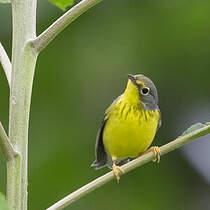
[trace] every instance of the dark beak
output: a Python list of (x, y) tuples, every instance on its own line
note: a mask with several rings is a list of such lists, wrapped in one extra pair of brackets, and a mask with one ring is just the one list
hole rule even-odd
[(136, 84), (136, 77), (134, 75), (130, 74), (128, 74), (128, 78), (135, 84)]

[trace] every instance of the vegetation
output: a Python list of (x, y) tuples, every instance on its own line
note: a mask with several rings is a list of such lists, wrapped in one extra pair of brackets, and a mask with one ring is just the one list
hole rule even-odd
[[(0, 126), (0, 146), (7, 165), (7, 198), (8, 204), (11, 210), (26, 210), (27, 208), (28, 164), (28, 129), (32, 87), (34, 78), (34, 72), (38, 55), (59, 33), (78, 17), (86, 11), (102, 0), (83, 0), (65, 13), (40, 35), (36, 36), (36, 0), (13, 0), (12, 2), (1, 0), (0, 3), (10, 3), (12, 7), (13, 25), (12, 62), (11, 63), (2, 45), (0, 43), (0, 59), (7, 78), (10, 89), (9, 131), (7, 135), (1, 123)], [(161, 147), (161, 153), (162, 155), (177, 148), (194, 139), (210, 133), (210, 124), (196, 124), (182, 136), (170, 143)], [(71, 203), (82, 196), (97, 188), (103, 184), (114, 178), (111, 172), (85, 186), (60, 202), (48, 209), (60, 209)], [(127, 172), (151, 160), (152, 158), (152, 153), (150, 153), (125, 165), (123, 169)], [(53, 3), (63, 9), (64, 9), (73, 2), (69, 2), (52, 0)], [(0, 200), (1, 208), (6, 208), (5, 200), (1, 195)]]

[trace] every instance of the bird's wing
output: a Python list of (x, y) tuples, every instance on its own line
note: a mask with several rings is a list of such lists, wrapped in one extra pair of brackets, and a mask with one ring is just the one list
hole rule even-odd
[(95, 167), (95, 169), (99, 169), (104, 167), (107, 166), (109, 167), (109, 163), (108, 156), (105, 150), (103, 142), (103, 133), (106, 123), (108, 119), (109, 112), (111, 112), (116, 102), (120, 97), (119, 95), (119, 97), (115, 99), (108, 109), (106, 110), (105, 115), (105, 116), (102, 123), (97, 135), (96, 140), (95, 150), (96, 160), (90, 165), (93, 167)]
[(95, 151), (96, 159), (92, 164), (91, 166), (97, 168), (95, 169), (99, 169), (105, 167), (107, 163), (107, 154), (106, 154), (103, 142), (103, 131), (107, 120), (105, 119), (104, 119), (100, 128), (97, 135), (96, 140)]

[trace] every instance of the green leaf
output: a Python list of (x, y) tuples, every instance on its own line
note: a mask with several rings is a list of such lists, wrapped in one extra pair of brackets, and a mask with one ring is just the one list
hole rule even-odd
[(0, 209), (5, 210), (9, 210), (9, 207), (4, 195), (1, 193), (0, 194)]
[(0, 3), (11, 3), (11, 1), (9, 0), (0, 0)]
[(63, 10), (67, 9), (66, 8), (66, 7), (71, 6), (73, 5), (74, 1), (75, 0), (49, 0), (51, 3)]
[(194, 131), (205, 127), (210, 126), (210, 122), (208, 122), (204, 124), (202, 123), (197, 123), (193, 125), (183, 132), (182, 136), (186, 135)]

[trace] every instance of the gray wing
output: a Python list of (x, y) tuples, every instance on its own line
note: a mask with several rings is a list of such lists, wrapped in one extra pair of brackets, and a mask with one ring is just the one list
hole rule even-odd
[(95, 167), (95, 169), (99, 169), (105, 167), (107, 164), (108, 159), (107, 154), (105, 151), (104, 145), (103, 142), (103, 131), (107, 120), (104, 120), (102, 123), (102, 124), (98, 132), (96, 139), (95, 151), (96, 159), (91, 165), (91, 167)]
[(99, 130), (96, 138), (95, 153), (96, 159), (91, 165), (91, 167), (95, 167), (95, 169), (99, 169), (107, 166), (107, 167), (111, 169), (112, 167), (110, 165), (110, 161), (104, 147), (103, 140), (103, 133), (106, 123), (108, 119), (107, 113), (110, 107), (111, 107), (113, 106), (120, 97), (119, 95), (113, 102), (109, 108), (107, 109), (105, 113), (104, 119)]

